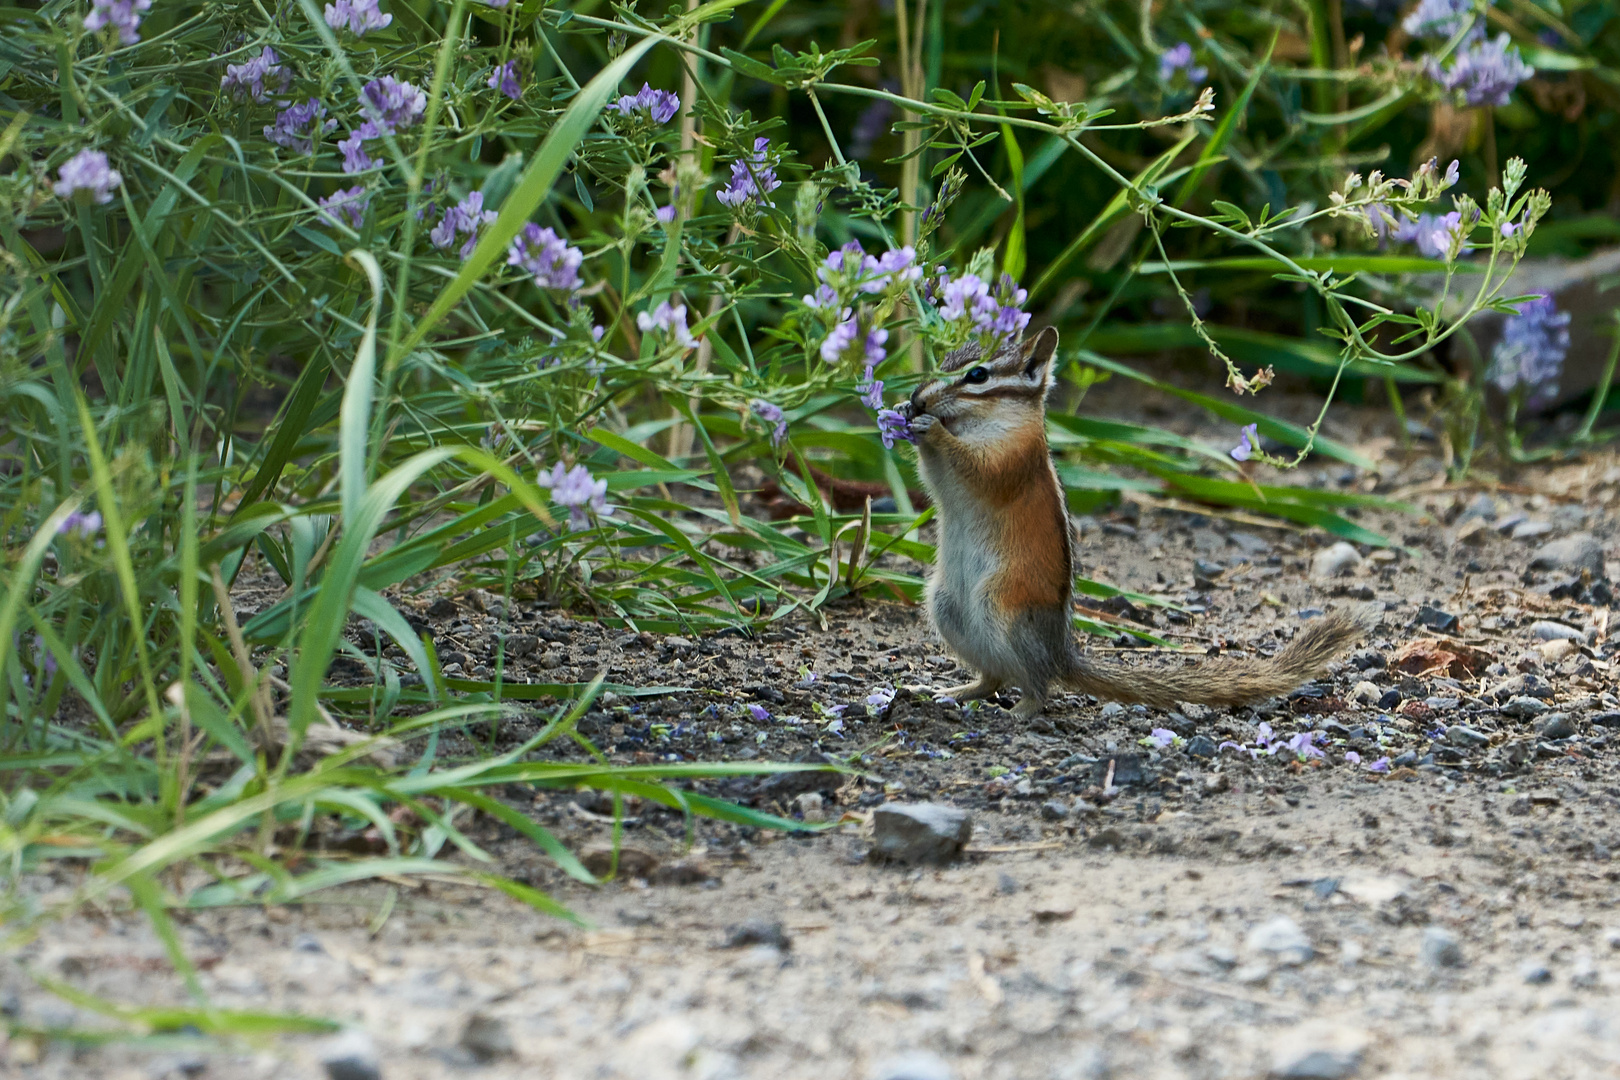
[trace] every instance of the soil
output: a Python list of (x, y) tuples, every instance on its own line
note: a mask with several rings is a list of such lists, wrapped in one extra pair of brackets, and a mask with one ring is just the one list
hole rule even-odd
[[(1540, 544), (1583, 531), (1614, 552), (1620, 461), (1604, 455), (1542, 469), (1486, 492), (1445, 487), (1433, 456), (1410, 454), (1355, 414), (1336, 435), (1382, 462), (1374, 475), (1334, 466), (1303, 470), (1304, 481), (1410, 499), (1415, 513), (1365, 512), (1356, 519), (1401, 546), (1364, 548), (1342, 577), (1312, 576), (1331, 537), (1143, 502), (1082, 520), (1084, 573), (1181, 606), (1178, 613), (1139, 604), (1102, 611), (1190, 651), (1274, 652), (1314, 612), (1350, 604), (1382, 607), (1381, 623), (1328, 676), (1286, 699), (1237, 710), (1127, 708), (1069, 696), (1026, 724), (995, 703), (969, 709), (906, 689), (965, 681), (916, 608), (864, 598), (753, 637), (634, 635), (530, 604), (515, 615), (536, 646), (507, 669), (513, 681), (567, 681), (606, 667), (615, 684), (691, 688), (650, 697), (603, 698), (580, 726), (614, 761), (705, 760), (842, 761), (853, 770), (710, 782), (700, 789), (824, 828), (799, 835), (683, 817), (648, 803), (627, 804), (619, 878), (596, 888), (571, 881), (512, 829), (488, 819), (461, 822), (507, 874), (544, 889), (590, 924), (579, 928), (484, 889), (440, 879), (398, 879), (325, 892), (299, 905), (179, 912), (181, 937), (217, 1007), (303, 1013), (348, 1024), (344, 1047), (378, 1057), (382, 1077), (1025, 1078), (1189, 1077), (1584, 1078), (1620, 1075), (1620, 913), (1616, 913), (1620, 730), (1603, 575), (1526, 569)], [(34, 972), (118, 1002), (184, 1004), (187, 995), (142, 916), (111, 904), (50, 924), (0, 965), (0, 1006), (34, 1031), (107, 1024), (41, 989)], [(19, 1036), (0, 1049), (5, 1076), (315, 1078), (337, 1051), (328, 1037), (106, 1044)], [(869, 858), (873, 807), (930, 800), (970, 811), (973, 837), (959, 859), (946, 866), (881, 865)], [(600, 867), (613, 836), (612, 802), (594, 794), (513, 787), (499, 793)], [(462, 594), (428, 616), (469, 674), (482, 664), (497, 621), (484, 598)], [(40, 904), (64, 896), (79, 880), (65, 871), (29, 880)], [(1141, 663), (1191, 662), (1098, 640), (1091, 649)], [(498, 733), (502, 745), (524, 737), (551, 712), (544, 706)], [(1272, 744), (1311, 732), (1310, 750), (1266, 751)], [(1566, 645), (1544, 640), (1550, 622), (1573, 631)], [(889, 706), (866, 704), (880, 687), (898, 691)]]

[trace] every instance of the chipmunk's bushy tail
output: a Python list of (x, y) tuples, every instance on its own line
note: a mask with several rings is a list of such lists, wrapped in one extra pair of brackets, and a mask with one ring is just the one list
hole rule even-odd
[(1235, 706), (1286, 694), (1321, 673), (1328, 663), (1366, 631), (1373, 616), (1370, 612), (1358, 615), (1339, 611), (1309, 621), (1284, 649), (1269, 659), (1219, 657), (1171, 670), (1095, 663), (1084, 658), (1077, 648), (1072, 652), (1070, 669), (1059, 678), (1067, 688), (1107, 700), (1169, 708), (1183, 702), (1220, 706)]

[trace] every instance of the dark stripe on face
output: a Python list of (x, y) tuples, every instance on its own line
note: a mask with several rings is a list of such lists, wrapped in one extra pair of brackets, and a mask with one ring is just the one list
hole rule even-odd
[(991, 387), (984, 390), (964, 389), (962, 396), (976, 400), (1007, 399), (1035, 399), (1042, 396), (1042, 388), (1034, 383), (1029, 385)]

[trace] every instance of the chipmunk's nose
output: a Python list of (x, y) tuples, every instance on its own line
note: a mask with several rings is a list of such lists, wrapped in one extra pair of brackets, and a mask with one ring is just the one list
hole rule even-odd
[(909, 400), (910, 410), (913, 416), (925, 411), (922, 402), (922, 394), (923, 386), (919, 385), (911, 394)]

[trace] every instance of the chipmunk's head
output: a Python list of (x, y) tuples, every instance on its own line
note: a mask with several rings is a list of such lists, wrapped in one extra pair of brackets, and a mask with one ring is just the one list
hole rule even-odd
[(919, 386), (910, 399), (911, 415), (926, 413), (936, 417), (959, 435), (975, 427), (1006, 429), (1030, 422), (1039, 423), (1044, 413), (1044, 401), (1052, 385), (1051, 366), (1058, 339), (1057, 329), (1048, 326), (1031, 340), (1009, 343), (986, 359), (977, 343), (948, 354), (940, 365), (940, 376)]

